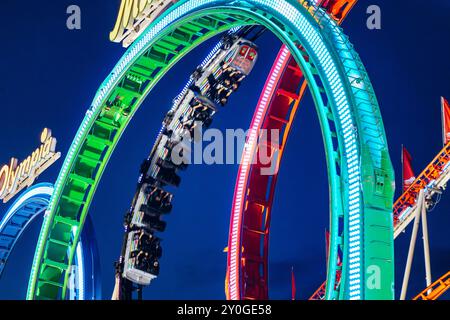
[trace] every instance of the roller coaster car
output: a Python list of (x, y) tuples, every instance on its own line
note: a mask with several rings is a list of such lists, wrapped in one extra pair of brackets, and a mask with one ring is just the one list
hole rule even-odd
[(168, 159), (164, 159), (160, 157), (158, 157), (156, 161), (156, 163), (159, 167), (172, 170), (177, 169), (178, 169), (178, 166), (176, 165), (171, 161), (170, 162), (170, 158)]
[(173, 111), (169, 111), (166, 115), (166, 116), (163, 121), (163, 123), (166, 127), (167, 126), (172, 122), (174, 116), (174, 112)]
[(143, 215), (142, 222), (143, 224), (148, 226), (149, 229), (159, 232), (164, 232), (166, 228), (167, 223), (164, 221), (160, 220), (160, 216), (153, 216), (145, 214)]
[(201, 106), (208, 109), (213, 115), (216, 111), (217, 113), (217, 107), (215, 103), (206, 97), (202, 95), (196, 94), (194, 98), (190, 101), (190, 105), (192, 109), (197, 108)]
[(143, 230), (139, 230), (128, 233), (123, 276), (127, 279), (139, 285), (149, 285), (152, 279), (153, 281), (159, 273), (159, 263), (158, 259), (162, 254), (162, 250), (160, 246), (160, 241), (153, 235)]
[(164, 190), (154, 187), (154, 189), (148, 194), (147, 203), (148, 205), (153, 207), (159, 209), (161, 213), (168, 213), (171, 211), (172, 207), (172, 203), (173, 195), (170, 193)]
[(194, 81), (198, 81), (202, 76), (204, 72), (203, 68), (200, 66), (199, 65), (193, 73), (192, 73), (191, 77)]
[(183, 150), (180, 150), (180, 160), (176, 159), (178, 161), (176, 162), (175, 163), (172, 157), (172, 150), (166, 149), (161, 157), (158, 157), (156, 161), (156, 165), (163, 168), (173, 170), (186, 170), (188, 166), (188, 162), (183, 160)]
[(175, 147), (176, 147), (183, 143), (183, 142), (180, 141), (168, 140), (165, 145), (164, 147), (168, 150), (167, 156), (165, 160), (171, 159), (175, 159), (174, 158), (172, 154), (174, 152), (178, 152), (178, 155), (176, 155), (177, 159), (179, 159), (180, 164), (177, 164), (177, 168), (180, 170), (186, 170), (188, 166), (189, 160), (189, 158), (185, 157), (185, 153), (186, 149), (188, 154), (190, 149), (188, 145), (182, 145), (174, 151)]
[(247, 41), (241, 41), (239, 45), (228, 54), (224, 60), (225, 64), (239, 71), (246, 76), (250, 74), (255, 65), (258, 58), (258, 47), (254, 43)]
[(169, 214), (172, 209), (172, 201), (173, 195), (165, 191), (155, 187), (152, 188), (159, 190), (149, 194), (147, 200), (145, 204), (141, 205), (140, 210), (142, 212), (146, 215), (152, 216), (153, 217), (157, 217), (162, 214)]
[(173, 134), (173, 130), (169, 129), (165, 127), (164, 126), (162, 133), (164, 135), (168, 137), (169, 138), (171, 138)]
[(228, 50), (232, 47), (234, 43), (238, 38), (236, 35), (228, 34), (226, 34), (222, 39), (222, 44), (221, 49), (224, 50)]
[(152, 256), (158, 258), (158, 259), (162, 257), (162, 248), (160, 243), (160, 239), (153, 235), (144, 231), (145, 230), (141, 230), (141, 233), (139, 237), (139, 241), (138, 245), (139, 249), (150, 254)]
[(220, 80), (220, 85), (233, 92), (237, 91), (239, 88), (242, 81), (245, 77), (240, 71), (237, 71), (230, 67), (228, 67), (228, 68), (224, 70), (219, 80)]
[(151, 161), (148, 159), (146, 159), (141, 165), (140, 169), (140, 173), (142, 174), (146, 174), (148, 171), (151, 165)]
[(132, 220), (132, 212), (129, 211), (125, 214), (124, 219), (124, 224), (125, 226), (129, 226), (131, 224)]
[(158, 165), (159, 168), (156, 179), (161, 182), (165, 184), (170, 185), (177, 187), (179, 186), (181, 182), (181, 178), (176, 174), (176, 169), (170, 169), (159, 166)]
[[(171, 210), (171, 203), (173, 199), (173, 195), (170, 193), (164, 190), (154, 186), (147, 186), (146, 190), (145, 188), (145, 192), (147, 195), (147, 203), (150, 204), (155, 207), (158, 206), (160, 207), (162, 212), (165, 213), (169, 213), (167, 212)], [(168, 211), (163, 210), (162, 208), (167, 208)]]
[(156, 276), (159, 275), (160, 270), (159, 266), (159, 262), (157, 258), (150, 255), (149, 253), (143, 251), (136, 254), (136, 268), (142, 271)]

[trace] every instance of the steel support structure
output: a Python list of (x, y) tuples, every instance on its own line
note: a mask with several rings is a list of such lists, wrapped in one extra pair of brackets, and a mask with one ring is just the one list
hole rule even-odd
[[(324, 138), (330, 183), (332, 227), (330, 241), (330, 261), (336, 260), (339, 246), (344, 253), (340, 291), (328, 290), (330, 297), (345, 299), (393, 299), (393, 240), (392, 209), (394, 186), (394, 177), (379, 107), (368, 76), (360, 59), (334, 19), (309, 1), (277, 0), (183, 0), (168, 9), (150, 25), (130, 47), (99, 89), (74, 139), (59, 175), (39, 239), (31, 273), (27, 297), (31, 299), (65, 299), (70, 267), (73, 263), (76, 247), (92, 200), (106, 166), (125, 129), (148, 94), (173, 65), (194, 48), (211, 37), (236, 26), (263, 25), (281, 39), (296, 60), (313, 96)], [(229, 294), (232, 299), (240, 299), (239, 266), (241, 259), (236, 250), (240, 239), (230, 239), (228, 266)], [(382, 290), (375, 290), (365, 284), (373, 269), (381, 273)], [(328, 271), (328, 282), (333, 289), (338, 266), (331, 262)], [(231, 237), (236, 237), (242, 226), (240, 216), (233, 216)]]

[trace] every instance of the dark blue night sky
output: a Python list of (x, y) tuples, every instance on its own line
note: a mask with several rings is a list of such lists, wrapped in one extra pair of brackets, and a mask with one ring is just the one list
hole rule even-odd
[[(40, 132), (45, 127), (51, 128), (58, 139), (58, 150), (65, 154), (98, 87), (125, 51), (120, 45), (109, 42), (108, 33), (114, 24), (120, 0), (59, 0), (25, 1), (3, 0), (0, 24), (2, 35), (0, 67), (0, 105), (2, 124), (0, 128), (0, 163), (6, 163), (12, 155), (22, 160), (38, 145)], [(440, 96), (450, 97), (450, 3), (446, 0), (383, 0), (360, 0), (343, 26), (365, 64), (380, 102), (398, 186), (401, 180), (400, 147), (403, 143), (412, 154), (417, 175), (441, 149)], [(328, 223), (328, 190), (323, 145), (314, 107), (309, 95), (300, 109), (281, 168), (272, 221), (270, 273), (270, 294), (275, 299), (290, 299), (290, 269), (294, 265), (297, 282), (298, 298), (306, 299), (325, 280), (325, 252), (324, 233)], [(223, 299), (226, 256), (222, 251), (227, 244), (227, 234), (237, 166), (190, 166), (182, 176), (182, 187), (175, 192), (174, 210), (168, 218), (168, 227), (164, 235), (161, 275), (144, 293), (146, 299)], [(101, 257), (103, 297), (109, 300), (114, 284), (114, 262), (120, 253), (123, 216), (133, 196), (140, 163), (147, 156), (165, 113), (190, 74), (218, 39), (214, 39), (196, 49), (170, 72), (150, 95), (127, 130), (109, 164), (90, 210), (94, 222)], [(229, 128), (247, 128), (253, 115), (253, 109), (281, 43), (272, 35), (267, 33), (258, 40), (261, 55), (257, 67), (230, 101), (229, 105), (214, 118), (214, 126), (222, 130)], [(20, 240), (0, 281), (0, 299), (21, 299), (25, 297), (30, 267), (41, 221), (35, 221), (29, 232)], [(450, 244), (448, 233), (450, 222), (450, 194), (445, 194), (438, 207), (429, 217), (433, 277), (437, 278), (450, 269)], [(425, 287), (422, 246), (419, 241), (408, 297), (412, 297)], [(396, 241), (397, 295), (400, 288), (409, 242), (410, 230)], [(82, 12), (82, 31), (69, 31), (66, 27), (66, 8), (72, 4), (80, 5)], [(366, 7), (376, 3), (382, 8), (382, 30), (372, 31), (366, 28)], [(61, 161), (40, 177), (39, 182), (54, 182), (59, 172)], [(0, 216), (8, 207), (0, 203)]]

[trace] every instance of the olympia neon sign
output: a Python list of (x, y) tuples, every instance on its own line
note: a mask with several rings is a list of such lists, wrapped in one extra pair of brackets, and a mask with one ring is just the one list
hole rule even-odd
[(179, 0), (122, 0), (119, 11), (116, 23), (113, 30), (110, 33), (110, 40), (113, 42), (122, 42), (125, 47), (128, 47), (145, 29), (151, 22), (155, 18), (163, 12), (169, 6), (178, 1)]
[(19, 164), (17, 158), (11, 158), (9, 164), (3, 165), (0, 170), (0, 198), (5, 204), (23, 189), (32, 185), (38, 176), (60, 158), (61, 154), (55, 151), (57, 140), (53, 137), (50, 129), (45, 128), (41, 134), (40, 140), (41, 144), (34, 152)]

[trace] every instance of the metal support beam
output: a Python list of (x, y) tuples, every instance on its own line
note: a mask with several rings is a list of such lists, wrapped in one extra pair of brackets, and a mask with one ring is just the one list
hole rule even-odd
[(427, 210), (425, 202), (425, 196), (423, 196), (422, 199), (421, 209), (422, 231), (423, 235), (424, 255), (425, 262), (426, 278), (426, 286), (428, 287), (430, 286), (432, 282), (431, 267), (430, 257), (429, 238), (428, 233), (427, 214)]
[[(415, 246), (418, 232), (421, 214), (421, 208), (417, 207), (415, 214), (415, 219), (412, 233), (411, 238), (406, 266), (403, 281), (401, 293), (400, 300), (405, 300), (408, 286), (409, 282), (411, 268), (413, 260), (415, 250)], [(422, 206), (424, 197), (424, 192), (425, 191), (421, 190), (419, 196), (418, 202), (420, 207)]]

